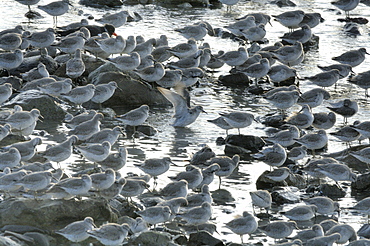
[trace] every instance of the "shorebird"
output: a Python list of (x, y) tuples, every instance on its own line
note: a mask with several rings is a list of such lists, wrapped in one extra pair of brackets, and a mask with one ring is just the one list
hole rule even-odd
[(125, 125), (133, 126), (134, 128), (134, 133), (135, 131), (135, 127), (144, 123), (148, 117), (149, 115), (149, 106), (147, 105), (141, 105), (140, 107), (132, 110), (122, 115), (118, 116), (117, 117), (116, 119), (120, 121)]
[(316, 205), (299, 205), (285, 212), (281, 212), (282, 214), (292, 220), (297, 221), (306, 221), (311, 219), (316, 216), (316, 213), (317, 209)]
[(49, 160), (50, 161), (57, 162), (58, 164), (63, 161), (68, 159), (71, 156), (72, 152), (72, 147), (78, 140), (77, 136), (72, 135), (71, 137), (59, 144), (57, 144), (53, 146), (47, 147), (47, 148), (43, 153), (42, 151), (42, 156)]
[[(201, 112), (205, 112), (202, 106), (189, 107), (188, 103), (187, 103), (185, 98), (181, 95), (177, 93), (170, 90), (164, 88), (158, 87), (157, 89), (159, 90), (166, 99), (170, 101), (175, 109), (175, 114), (174, 116), (175, 120), (172, 126), (177, 127), (184, 127), (193, 123), (198, 117)], [(183, 86), (182, 91), (186, 90)]]
[(123, 71), (132, 71), (137, 68), (140, 64), (141, 61), (140, 56), (137, 52), (132, 52), (132, 53), (125, 55), (119, 56), (109, 59), (109, 61), (113, 63), (117, 68)]
[(134, 212), (143, 218), (147, 223), (155, 225), (154, 226), (154, 227), (157, 225), (155, 224), (167, 222), (170, 218), (171, 214), (171, 210), (169, 206), (153, 206), (140, 211)]
[(82, 59), (81, 55), (81, 51), (82, 50), (78, 49), (75, 51), (75, 55), (74, 58), (70, 59), (66, 62), (66, 75), (71, 78), (74, 79), (80, 77), (85, 71), (85, 65)]
[(84, 157), (86, 159), (94, 163), (100, 162), (106, 159), (108, 156), (110, 152), (111, 146), (109, 142), (108, 141), (104, 141), (103, 143), (87, 145), (88, 146), (76, 146), (76, 148)]
[(204, 23), (202, 22), (196, 25), (192, 25), (186, 26), (182, 28), (175, 29), (175, 31), (179, 32), (180, 34), (181, 35), (187, 39), (193, 38), (193, 39), (197, 41), (201, 40), (206, 36), (208, 31), (208, 26)]
[(197, 167), (192, 165), (188, 165), (186, 168), (186, 171), (181, 172), (179, 173), (175, 176), (170, 176), (169, 178), (173, 181), (186, 180), (188, 183), (188, 189), (194, 189), (198, 187), (201, 183), (203, 179), (203, 177), (201, 169)]
[(277, 221), (276, 222), (272, 222), (263, 227), (259, 227), (260, 230), (266, 234), (266, 235), (275, 239), (279, 239), (287, 237), (292, 234), (292, 233), (294, 229), (298, 229), (296, 222), (292, 221), (293, 222)]
[(220, 167), (220, 169), (215, 172), (215, 175), (219, 176), (219, 190), (221, 187), (221, 177), (227, 177), (231, 175), (236, 167), (239, 165), (240, 157), (240, 156), (236, 154), (231, 158), (227, 156), (215, 157), (214, 157), (207, 162), (207, 165), (218, 164)]
[(340, 213), (339, 212), (340, 208), (338, 202), (334, 202), (331, 198), (323, 196), (317, 196), (315, 197), (309, 198), (304, 200), (305, 203), (308, 204), (315, 205), (317, 208), (317, 213), (319, 213), (325, 215), (330, 215), (336, 212)]
[(0, 36), (0, 48), (7, 51), (15, 50), (16, 49), (21, 45), (22, 41), (22, 35), (15, 33), (10, 33)]
[(326, 133), (325, 130), (320, 130), (316, 133), (312, 133), (304, 135), (300, 138), (296, 139), (296, 143), (297, 142), (305, 146), (313, 152), (313, 156), (315, 156), (315, 151), (316, 149), (320, 149), (326, 146), (328, 142), (328, 138)]
[(77, 136), (79, 140), (84, 141), (88, 139), (96, 133), (100, 131), (100, 121), (104, 118), (103, 114), (99, 113), (97, 113), (89, 120), (83, 122), (75, 126), (75, 128), (69, 131), (70, 136), (71, 135), (75, 135)]
[(55, 40), (55, 32), (53, 28), (48, 28), (44, 31), (40, 32), (35, 32), (25, 38), (29, 43), (31, 45), (38, 48), (44, 48), (50, 46)]
[(370, 75), (370, 71), (366, 71), (361, 73), (360, 73), (353, 77), (350, 77), (347, 81), (358, 86), (359, 87), (365, 90), (365, 98), (369, 97), (368, 92), (369, 87), (370, 89), (370, 81), (369, 77)]
[(98, 228), (87, 231), (87, 232), (91, 238), (92, 237), (98, 240), (101, 244), (106, 245), (121, 245), (127, 236), (129, 231), (130, 231), (130, 226), (129, 228), (128, 224), (124, 223), (122, 225), (114, 223), (107, 223), (109, 224), (105, 224)]
[(342, 64), (347, 64), (353, 67), (360, 65), (365, 59), (365, 54), (369, 54), (365, 48), (360, 48), (357, 50), (351, 50), (344, 53), (339, 56), (331, 58), (334, 60)]
[(291, 44), (293, 44), (298, 41), (302, 43), (303, 44), (307, 42), (311, 39), (312, 33), (311, 29), (308, 25), (304, 24), (305, 25), (302, 25), (300, 30), (297, 30), (290, 33), (286, 33), (281, 37), (280, 38), (285, 41)]
[(95, 226), (93, 218), (87, 216), (84, 220), (80, 221), (76, 221), (71, 223), (67, 225), (63, 228), (59, 230), (58, 230), (54, 232), (63, 236), (72, 242), (81, 242), (85, 240), (89, 237), (89, 235), (86, 231), (92, 230)]
[(235, 111), (234, 112), (226, 113), (220, 113), (221, 117), (225, 120), (227, 124), (233, 128), (237, 128), (240, 136), (240, 128), (244, 128), (250, 126), (255, 119), (253, 114), (247, 112)]
[(60, 0), (62, 1), (58, 1), (52, 2), (46, 5), (40, 5), (37, 7), (53, 17), (53, 21), (55, 28), (57, 25), (57, 16), (60, 16), (64, 14), (69, 11), (69, 6), (73, 6), (69, 3), (69, 0)]
[(115, 81), (111, 81), (108, 83), (104, 84), (100, 84), (96, 86), (95, 85), (94, 95), (91, 99), (91, 101), (99, 104), (101, 108), (101, 103), (102, 103), (106, 101), (113, 96), (114, 93), (117, 88), (120, 89)]
[(0, 54), (0, 68), (6, 69), (8, 71), (8, 75), (10, 75), (9, 72), (10, 69), (16, 68), (20, 66), (23, 61), (23, 55), (22, 51), (17, 49), (13, 52), (9, 52), (3, 53)]
[(271, 208), (272, 200), (271, 194), (266, 190), (256, 190), (258, 191), (253, 191), (249, 192), (252, 200), (252, 208), (255, 215), (254, 205), (255, 206), (256, 206), (260, 208), (260, 209), (263, 208), (267, 211), (265, 212), (268, 213), (268, 210)]
[(303, 19), (305, 14), (302, 10), (296, 10), (292, 11), (287, 11), (279, 15), (271, 15), (276, 18), (274, 19), (284, 26), (289, 28), (290, 32), (291, 31), (294, 29), (299, 27), (299, 22), (300, 24)]
[(80, 177), (76, 177), (63, 179), (57, 183), (52, 186), (49, 190), (51, 190), (54, 188), (59, 188), (63, 190), (67, 193), (72, 196), (79, 196), (86, 195), (91, 188), (92, 184), (92, 181), (89, 175), (85, 174), (84, 174)]
[(346, 17), (346, 18), (350, 18), (349, 11), (350, 11), (356, 8), (360, 2), (360, 0), (338, 0), (330, 3), (332, 4), (338, 8), (344, 11), (345, 11)]
[(61, 97), (64, 98), (68, 99), (71, 102), (77, 105), (78, 108), (82, 108), (82, 104), (89, 101), (94, 95), (95, 87), (93, 84), (89, 84), (84, 86), (79, 86), (73, 89), (67, 94), (62, 94)]
[(107, 158), (104, 160), (98, 163), (104, 170), (108, 168), (111, 168), (116, 171), (120, 170), (126, 163), (127, 159), (127, 149), (124, 147), (120, 147), (117, 153), (113, 153), (109, 154)]
[(250, 234), (256, 231), (258, 227), (258, 224), (256, 218), (252, 215), (246, 211), (244, 211), (242, 217), (239, 217), (232, 220), (226, 223), (226, 227), (232, 231), (234, 233), (240, 235), (242, 244), (243, 244), (243, 235), (248, 234)]
[(358, 111), (358, 105), (356, 101), (349, 99), (345, 99), (335, 103), (331, 103), (331, 107), (327, 107), (327, 108), (336, 113), (342, 115), (344, 119), (344, 123), (346, 124), (349, 117), (351, 117), (357, 113)]
[(16, 0), (17, 2), (21, 4), (26, 5), (28, 6), (29, 12), (31, 12), (31, 7), (29, 6), (33, 5), (37, 4), (40, 0)]
[(119, 11), (121, 12), (111, 14), (107, 14), (102, 17), (103, 18), (97, 19), (95, 20), (98, 22), (104, 24), (110, 24), (114, 26), (116, 28), (123, 26), (126, 22), (127, 21), (127, 17), (131, 15), (127, 12), (129, 11)]
[(311, 126), (314, 120), (314, 117), (311, 111), (311, 107), (305, 104), (304, 104), (299, 112), (296, 113), (287, 118), (286, 121), (287, 123), (295, 126), (299, 128), (300, 129), (305, 129)]
[(304, 25), (308, 25), (311, 29), (315, 27), (322, 22), (326, 21), (322, 18), (322, 17), (320, 13), (305, 13), (303, 20), (299, 23), (299, 25), (300, 27)]
[(239, 1), (240, 0), (220, 0), (221, 3), (227, 5), (227, 12), (231, 12), (232, 6), (237, 4)]
[(140, 164), (133, 164), (147, 174), (154, 178), (154, 187), (156, 187), (157, 183), (157, 179), (159, 175), (163, 174), (169, 170), (170, 166), (170, 165), (174, 163), (171, 161), (170, 157), (166, 157), (162, 158), (156, 158), (146, 159), (144, 163)]

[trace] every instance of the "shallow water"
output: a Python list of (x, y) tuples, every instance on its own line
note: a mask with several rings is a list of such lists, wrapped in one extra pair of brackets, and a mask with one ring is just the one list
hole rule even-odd
[[(122, 6), (122, 10), (129, 10), (137, 12), (143, 17), (142, 21), (128, 23), (115, 32), (125, 37), (132, 35), (142, 35), (147, 39), (167, 34), (170, 46), (187, 41), (173, 30), (201, 20), (207, 21), (214, 27), (222, 27), (233, 22), (235, 17), (242, 16), (252, 12), (262, 12), (272, 15), (295, 9), (301, 9), (306, 12), (320, 12), (325, 21), (313, 29), (313, 33), (321, 38), (319, 48), (308, 51), (303, 63), (295, 67), (301, 77), (313, 75), (321, 71), (315, 66), (333, 64), (331, 58), (351, 49), (366, 48), (370, 50), (369, 33), (367, 25), (360, 25), (362, 35), (355, 37), (349, 37), (342, 31), (344, 24), (336, 19), (343, 18), (344, 13), (338, 15), (338, 10), (327, 1), (303, 1), (295, 1), (297, 7), (280, 8), (265, 1), (241, 1), (233, 10), (232, 14), (226, 14), (226, 8), (218, 9), (188, 9), (166, 8), (155, 5)], [(147, 123), (158, 129), (158, 134), (149, 138), (142, 137), (134, 142), (121, 137), (113, 149), (125, 144), (129, 153), (127, 165), (121, 170), (122, 175), (131, 172), (140, 173), (132, 164), (141, 162), (148, 158), (170, 156), (175, 163), (181, 166), (186, 165), (191, 155), (205, 144), (209, 145), (217, 155), (222, 155), (224, 146), (217, 146), (215, 142), (218, 136), (226, 137), (225, 131), (207, 122), (207, 119), (215, 119), (220, 111), (245, 110), (259, 116), (276, 111), (263, 98), (251, 95), (243, 88), (228, 88), (215, 82), (218, 76), (227, 73), (230, 68), (226, 64), (220, 71), (201, 81), (201, 85), (191, 92), (193, 103), (204, 107), (208, 114), (202, 114), (195, 123), (185, 128), (175, 128), (171, 127), (173, 109), (152, 107)], [(249, 192), (256, 189), (255, 182), (259, 175), (270, 167), (260, 162), (251, 160), (242, 162), (231, 177), (222, 180), (222, 188), (227, 189), (235, 199), (231, 206), (213, 206), (214, 218), (213, 222), (217, 224), (220, 235), (214, 235), (226, 241), (240, 242), (240, 238), (229, 231), (223, 225), (236, 215), (240, 215), (245, 210), (252, 211)], [(28, 23), (24, 14), (28, 8), (12, 0), (3, 0), (0, 15), (1, 20), (0, 29), (10, 28), (21, 23), (29, 31), (43, 30), (52, 26), (52, 18), (39, 11), (45, 18)], [(350, 121), (358, 120), (367, 120), (370, 115), (369, 107), (362, 90), (350, 85), (343, 79), (338, 82), (337, 88), (328, 88), (332, 96), (331, 102), (343, 98), (357, 99), (361, 110)], [(99, 9), (82, 6), (73, 0), (74, 9), (57, 19), (60, 26), (81, 20), (82, 16), (78, 16), (79, 10), (98, 18), (105, 13), (118, 11), (121, 9)], [(339, 201), (343, 209), (338, 222), (351, 224), (357, 231), (366, 220), (362, 215), (354, 215), (346, 210), (356, 202), (348, 190), (346, 197)], [(53, 124), (39, 124), (37, 129), (44, 129), (50, 134), (43, 137), (45, 143), (61, 142), (67, 129), (62, 122)], [(213, 53), (223, 50), (237, 50), (239, 44), (228, 39), (206, 36), (205, 41), (209, 43)], [(268, 40), (270, 45), (277, 41), (288, 30), (272, 19), (272, 26), (266, 26)], [(241, 130), (241, 134), (265, 135), (263, 125), (255, 122), (249, 127)], [(158, 189), (170, 181), (167, 177), (183, 170), (183, 167), (171, 167), (170, 171), (159, 178)], [(329, 137), (328, 153), (345, 149), (345, 145), (333, 137)], [(361, 4), (351, 14), (353, 18), (359, 16), (370, 19), (369, 8)], [(63, 165), (71, 170), (82, 165), (78, 155), (74, 155)], [(258, 233), (248, 242), (262, 242), (266, 245), (273, 241)], [(353, 69), (358, 73), (369, 69), (369, 56), (364, 63)], [(300, 88), (303, 92), (315, 87), (306, 81), (300, 81)], [(315, 108), (313, 112), (327, 111), (328, 102), (324, 102), (322, 106)], [(273, 211), (287, 210), (297, 204), (274, 208)], [(103, 127), (119, 123), (113, 120), (103, 121)], [(342, 116), (337, 116), (336, 129), (342, 125)], [(214, 180), (210, 188), (214, 191), (218, 186), (218, 180)], [(128, 108), (115, 108), (117, 114), (124, 113)], [(283, 215), (273, 214), (277, 218), (287, 220)], [(46, 4), (50, 1), (40, 0), (40, 5)], [(294, 107), (289, 112), (296, 111), (300, 107)], [(237, 131), (231, 130), (231, 134)], [(46, 147), (42, 146), (39, 151)]]

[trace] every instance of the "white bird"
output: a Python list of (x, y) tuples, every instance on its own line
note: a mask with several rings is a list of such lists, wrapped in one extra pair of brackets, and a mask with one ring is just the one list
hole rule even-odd
[[(175, 109), (175, 114), (174, 116), (175, 120), (173, 124), (172, 125), (176, 127), (184, 127), (193, 123), (198, 117), (201, 112), (205, 112), (202, 106), (197, 106), (190, 108), (187, 103), (185, 98), (179, 94), (172, 91), (164, 88), (158, 87), (158, 89), (162, 94), (162, 95), (170, 101), (173, 105)], [(185, 88), (182, 89), (185, 90)]]

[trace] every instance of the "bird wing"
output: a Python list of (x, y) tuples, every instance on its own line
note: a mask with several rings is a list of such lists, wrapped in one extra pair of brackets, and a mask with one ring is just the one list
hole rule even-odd
[(178, 117), (183, 115), (187, 110), (187, 104), (185, 100), (182, 96), (177, 93), (176, 93), (164, 88), (158, 87), (158, 89), (162, 94), (168, 100), (172, 103), (175, 108), (175, 113), (174, 117)]

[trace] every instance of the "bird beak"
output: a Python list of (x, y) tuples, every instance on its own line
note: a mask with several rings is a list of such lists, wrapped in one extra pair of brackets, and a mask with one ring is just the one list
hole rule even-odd
[(43, 122), (44, 118), (41, 114), (40, 114), (38, 118), (39, 121), (42, 122)]

